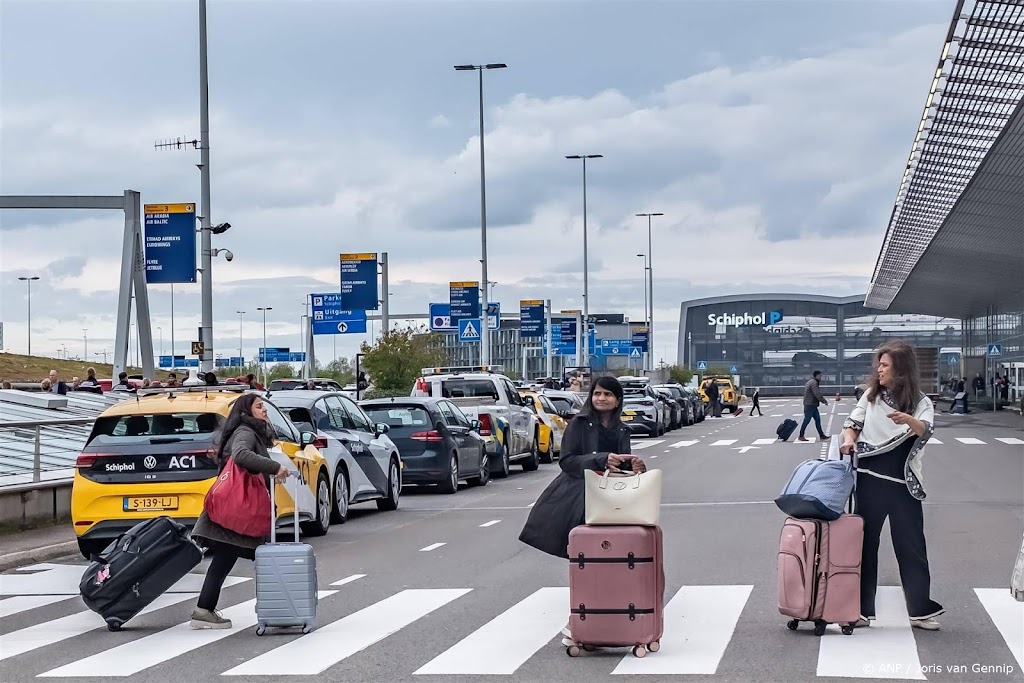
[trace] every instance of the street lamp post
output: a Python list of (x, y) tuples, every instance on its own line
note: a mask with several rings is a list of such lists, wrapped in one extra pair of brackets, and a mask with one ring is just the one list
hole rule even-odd
[(28, 355), (32, 356), (31, 345), (31, 283), (40, 279), (38, 276), (30, 276), (26, 277), (25, 276), (17, 278), (19, 281), (23, 281), (27, 283), (28, 305), (28, 323), (27, 327), (28, 331)]
[(267, 385), (266, 356), (267, 352), (266, 327), (266, 312), (274, 309), (271, 307), (258, 307), (257, 310), (263, 313), (263, 339), (264, 343), (263, 352), (263, 358), (257, 360), (260, 360), (264, 383), (265, 388)]
[(653, 371), (653, 329), (654, 325), (653, 316), (654, 305), (653, 294), (653, 262), (652, 239), (652, 226), (651, 219), (655, 216), (663, 216), (663, 213), (637, 213), (636, 217), (646, 217), (648, 222), (648, 253), (649, 257), (648, 274), (649, 302), (648, 331), (648, 369)]
[(88, 342), (87, 333), (88, 329), (83, 327), (84, 354), (84, 357), (87, 363), (88, 351)]
[(247, 312), (245, 311), (235, 311), (240, 316), (239, 331), (239, 357), (243, 360), (241, 361), (244, 365), (244, 358), (242, 353), (243, 343), (243, 320), (242, 316)]
[(162, 327), (158, 326), (157, 329), (159, 333), (160, 343), (160, 354), (158, 355), (164, 355), (163, 339), (162, 332)]
[(649, 314), (648, 301), (647, 280), (647, 276), (649, 268), (646, 254), (637, 254), (638, 258), (644, 258), (643, 288), (644, 288), (644, 324), (649, 327)]
[(508, 68), (505, 63), (493, 63), (481, 65), (464, 64), (453, 67), (458, 71), (477, 71), (479, 76), (479, 129), (480, 151), (480, 183), (481, 205), (481, 281), (483, 314), (481, 318), (481, 365), (487, 366), (490, 362), (490, 335), (487, 325), (486, 309), (487, 305), (488, 284), (486, 222), (486, 193), (485, 170), (484, 133), (483, 85), (483, 70)]
[(576, 160), (582, 160), (583, 174), (583, 234), (584, 240), (583, 259), (584, 281), (584, 296), (583, 311), (585, 322), (589, 322), (589, 290), (588, 283), (589, 279), (588, 256), (588, 227), (587, 192), (586, 163), (588, 159), (604, 158), (602, 154), (589, 154), (587, 155), (566, 155), (565, 159)]

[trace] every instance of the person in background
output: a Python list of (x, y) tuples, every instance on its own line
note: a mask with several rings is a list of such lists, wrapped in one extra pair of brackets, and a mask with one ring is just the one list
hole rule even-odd
[(40, 385), (41, 390), (46, 393), (50, 393), (52, 385), (49, 379), (43, 379)]
[(142, 387), (143, 389), (147, 389), (151, 387), (152, 385), (152, 381), (148, 378), (144, 378), (143, 380)]
[(247, 374), (245, 379), (249, 386), (249, 389), (254, 390), (258, 388), (255, 375), (251, 373)]
[(176, 373), (172, 372), (168, 374), (168, 378), (166, 386), (171, 387), (175, 387), (179, 386), (178, 379)]
[(923, 501), (927, 496), (923, 485), (921, 460), (924, 449), (934, 432), (934, 407), (929, 398), (920, 390), (917, 357), (912, 347), (898, 340), (884, 344), (875, 353), (875, 372), (869, 380), (869, 388), (844, 424), (842, 454), (858, 454), (854, 512), (864, 518), (864, 532), (860, 594), (861, 614), (856, 626), (868, 626), (875, 617), (879, 542), (882, 529), (887, 517), (911, 626), (935, 632), (941, 627), (936, 619), (945, 609), (930, 598), (930, 574), (924, 528)]
[(102, 387), (96, 377), (96, 369), (90, 366), (87, 370), (87, 376), (80, 384), (79, 389), (91, 391), (95, 393), (103, 393)]
[(216, 386), (219, 384), (219, 380), (216, 374), (212, 372), (206, 372), (203, 376), (203, 381), (206, 386)]
[(111, 391), (130, 392), (134, 390), (134, 388), (128, 381), (128, 377), (127, 372), (121, 372), (118, 376), (118, 383), (111, 387)]
[(712, 417), (720, 418), (721, 414), (720, 391), (717, 383), (712, 379), (708, 379), (704, 385), (704, 390), (707, 397), (709, 406), (712, 412)]
[(81, 381), (79, 377), (75, 376), (72, 379), (71, 391), (79, 391), (81, 388)]
[(820, 390), (820, 383), (822, 374), (821, 370), (815, 370), (811, 378), (806, 384), (803, 398), (804, 416), (797, 441), (808, 442), (804, 432), (813, 418), (820, 439), (824, 441), (830, 438), (822, 429), (819, 404), (828, 405)]
[(60, 379), (56, 370), (51, 370), (49, 373), (49, 380), (51, 387), (49, 390), (52, 393), (60, 395), (66, 395), (68, 391), (68, 387), (64, 381)]
[(763, 412), (761, 410), (759, 406), (759, 388), (755, 388), (751, 398), (752, 404), (751, 415), (753, 415), (756, 410), (759, 416), (763, 416)]

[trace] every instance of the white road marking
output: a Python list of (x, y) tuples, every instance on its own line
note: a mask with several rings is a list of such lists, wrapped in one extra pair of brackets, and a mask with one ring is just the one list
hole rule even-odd
[[(467, 593), (472, 589), (407, 589), (336, 621), (332, 622), (224, 672), (225, 676), (272, 676), (317, 675), (354, 654), (360, 652)], [(560, 616), (565, 619), (565, 602)]]
[[(75, 637), (94, 630), (107, 627), (104, 620), (98, 615), (90, 611), (83, 611), (65, 617), (42, 623), (0, 636), (0, 661), (43, 647), (49, 646), (64, 640)], [(164, 593), (140, 612), (140, 616), (175, 604), (196, 598), (198, 593), (184, 593), (168, 594)]]
[[(151, 634), (138, 640), (134, 640), (39, 675), (41, 677), (122, 677), (129, 676), (225, 638), (257, 625), (257, 619), (255, 610), (256, 600), (252, 600), (224, 609), (222, 615), (233, 623), (230, 629), (214, 630), (192, 630), (188, 621), (171, 628)], [(323, 599), (339, 591), (318, 591), (318, 598)]]
[(532, 508), (534, 506), (535, 502), (531, 502), (531, 503), (527, 505), (527, 508)]
[[(0, 574), (0, 595), (15, 595), (19, 596), (38, 595), (54, 595), (77, 596), (81, 594), (79, 586), (86, 565), (67, 565), (47, 563), (42, 563), (20, 568), (14, 573)], [(201, 589), (205, 578), (204, 574), (188, 573), (165, 593), (198, 593)], [(225, 588), (251, 579), (242, 577), (228, 576), (225, 581)]]
[(414, 674), (513, 674), (532, 656), (558, 634), (567, 621), (567, 608), (569, 601), (569, 589), (562, 587), (546, 587), (540, 589), (493, 619), (420, 668)]
[(799, 441), (799, 439), (794, 440), (794, 443), (799, 444), (812, 444), (816, 442), (817, 441), (817, 437), (811, 436), (813, 437), (808, 437), (806, 441)]
[(612, 674), (715, 674), (753, 588), (749, 585), (725, 585), (721, 586), (685, 586), (679, 590), (665, 608), (665, 628), (659, 652), (643, 659), (625, 655)]
[(1007, 589), (974, 588), (975, 593), (1006, 643), (1019, 665), (1024, 669), (1024, 603), (1015, 601)]
[(773, 444), (778, 440), (774, 438), (762, 438), (760, 439), (756, 439), (753, 443), (753, 445), (768, 445)]
[(934, 438), (928, 440), (928, 445), (933, 445), (931, 444), (939, 445), (943, 445), (944, 442)]
[(482, 529), (483, 528), (489, 527), (497, 524), (501, 522), (501, 520), (492, 520), (479, 525)]
[(686, 440), (684, 441), (680, 441), (670, 445), (669, 448), (678, 449), (678, 448), (691, 446), (699, 442), (699, 440)]
[(649, 459), (655, 459), (659, 457), (658, 455), (654, 455), (649, 457), (651, 458)]
[(355, 581), (359, 579), (364, 578), (367, 574), (355, 574), (329, 584), (335, 587), (339, 587)]
[(860, 628), (850, 637), (836, 636), (837, 626), (828, 626), (830, 633), (819, 639), (819, 651), (816, 676), (857, 678), (913, 679), (924, 680), (916, 642), (909, 620), (902, 588), (898, 586), (879, 586), (876, 595), (876, 607), (877, 617), (869, 627)]
[(72, 596), (64, 595), (29, 595), (27, 596), (16, 596), (0, 600), (0, 618), (14, 615), (21, 612), (35, 609), (66, 600), (72, 599)]
[(437, 549), (447, 544), (444, 542), (439, 542), (427, 546), (419, 550), (419, 552), (428, 552)]
[(710, 446), (729, 446), (737, 442), (737, 439), (723, 439), (714, 442)]
[(665, 442), (664, 438), (659, 440), (648, 440), (635, 442), (631, 442), (631, 450), (642, 450)]
[(1018, 438), (1014, 438), (996, 438), (996, 440), (1009, 445), (1024, 445), (1024, 440)]
[(971, 437), (957, 437), (956, 440), (964, 444), (969, 445), (985, 445), (985, 442), (979, 439)]

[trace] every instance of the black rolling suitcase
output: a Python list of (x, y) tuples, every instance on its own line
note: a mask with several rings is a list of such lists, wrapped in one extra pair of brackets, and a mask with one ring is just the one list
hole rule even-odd
[(123, 534), (91, 562), (80, 581), (80, 592), (85, 605), (102, 616), (111, 631), (117, 630), (183, 577), (202, 560), (202, 550), (190, 538), (186, 527), (167, 517), (159, 517), (142, 522)]
[(777, 429), (777, 436), (782, 441), (788, 441), (798, 426), (797, 422), (791, 419), (787, 419), (782, 422)]

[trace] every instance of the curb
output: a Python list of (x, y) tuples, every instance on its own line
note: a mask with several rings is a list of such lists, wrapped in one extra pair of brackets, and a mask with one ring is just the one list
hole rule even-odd
[(73, 553), (78, 550), (77, 540), (73, 540), (22, 551), (0, 555), (0, 571), (4, 571), (33, 563), (41, 562)]

